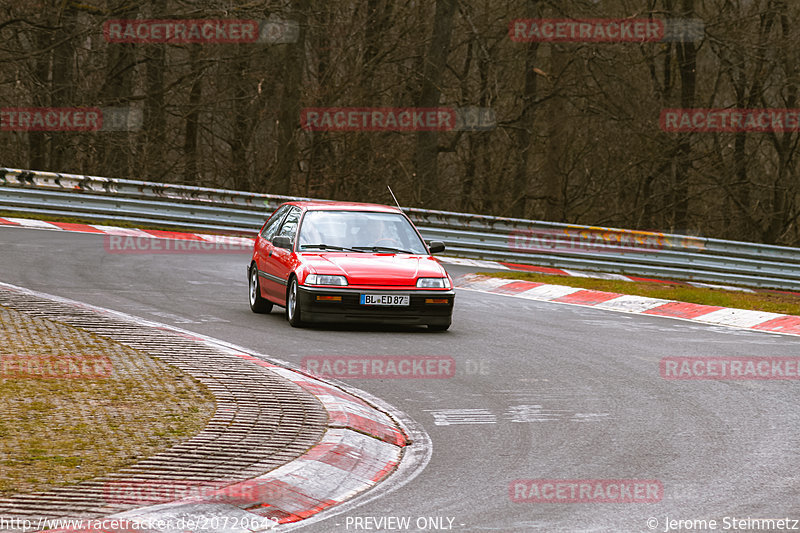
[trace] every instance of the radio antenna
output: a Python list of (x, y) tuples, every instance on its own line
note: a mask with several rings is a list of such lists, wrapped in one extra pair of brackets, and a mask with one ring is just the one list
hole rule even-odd
[(402, 210), (399, 203), (396, 198), (392, 191), (391, 187), (387, 184), (387, 187), (398, 208)]

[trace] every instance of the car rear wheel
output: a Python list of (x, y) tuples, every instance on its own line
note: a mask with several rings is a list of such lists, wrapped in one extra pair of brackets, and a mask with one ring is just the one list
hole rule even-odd
[(298, 293), (298, 287), (297, 278), (293, 277), (292, 276), (287, 293), (286, 314), (287, 319), (291, 326), (296, 327), (300, 327), (304, 325), (301, 318), (301, 308), (299, 304)]
[(255, 313), (268, 313), (272, 310), (273, 304), (261, 296), (257, 266), (253, 265), (250, 270), (249, 277), (249, 301), (251, 310)]
[(427, 326), (428, 330), (433, 331), (447, 331), (451, 324), (451, 322), (446, 322), (448, 323), (440, 324), (428, 324)]

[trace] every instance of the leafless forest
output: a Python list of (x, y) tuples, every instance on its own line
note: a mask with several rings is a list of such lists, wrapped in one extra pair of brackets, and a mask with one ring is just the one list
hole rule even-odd
[[(663, 108), (799, 108), (800, 2), (789, 0), (303, 0), (293, 2), (184, 0), (0, 0), (0, 107), (121, 107), (139, 111), (142, 124), (127, 131), (51, 132), (0, 131), (0, 166), (328, 198), (391, 203), (385, 185), (390, 184), (402, 205), (566, 222), (696, 234), (705, 236), (793, 245), (800, 243), (799, 132), (667, 133), (658, 124)], [(311, 132), (299, 126), (302, 108), (333, 106), (382, 107), (491, 107), (498, 121), (495, 128), (484, 131), (401, 132)], [(299, 29), (293, 43), (177, 44), (113, 43), (104, 38), (103, 23), (110, 19), (267, 19), (293, 20)], [(705, 37), (687, 42), (603, 43), (516, 42), (509, 37), (509, 22), (519, 18), (612, 18), (702, 19)]]

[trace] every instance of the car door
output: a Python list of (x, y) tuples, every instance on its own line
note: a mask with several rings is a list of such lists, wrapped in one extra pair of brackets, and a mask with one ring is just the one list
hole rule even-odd
[(277, 232), (291, 206), (287, 205), (282, 205), (276, 211), (265, 224), (256, 240), (254, 257), (260, 276), (261, 297), (269, 298), (268, 283), (268, 278), (265, 277), (267, 266), (266, 260), (272, 252), (273, 247), (271, 240)]
[[(269, 298), (277, 302), (285, 303), (286, 290), (288, 278), (294, 263), (292, 250), (275, 247), (270, 243), (270, 248), (264, 262), (267, 279), (262, 278)], [(294, 246), (298, 226), (302, 212), (300, 208), (291, 206), (278, 230), (273, 237), (282, 236), (288, 237)]]

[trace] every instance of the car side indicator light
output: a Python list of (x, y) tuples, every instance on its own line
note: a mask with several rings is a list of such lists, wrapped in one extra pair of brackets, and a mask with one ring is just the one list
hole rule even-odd
[(341, 302), (343, 297), (339, 296), (333, 296), (317, 295), (316, 298), (317, 301), (332, 301)]
[(426, 304), (446, 304), (450, 301), (446, 298), (426, 298), (425, 301)]

